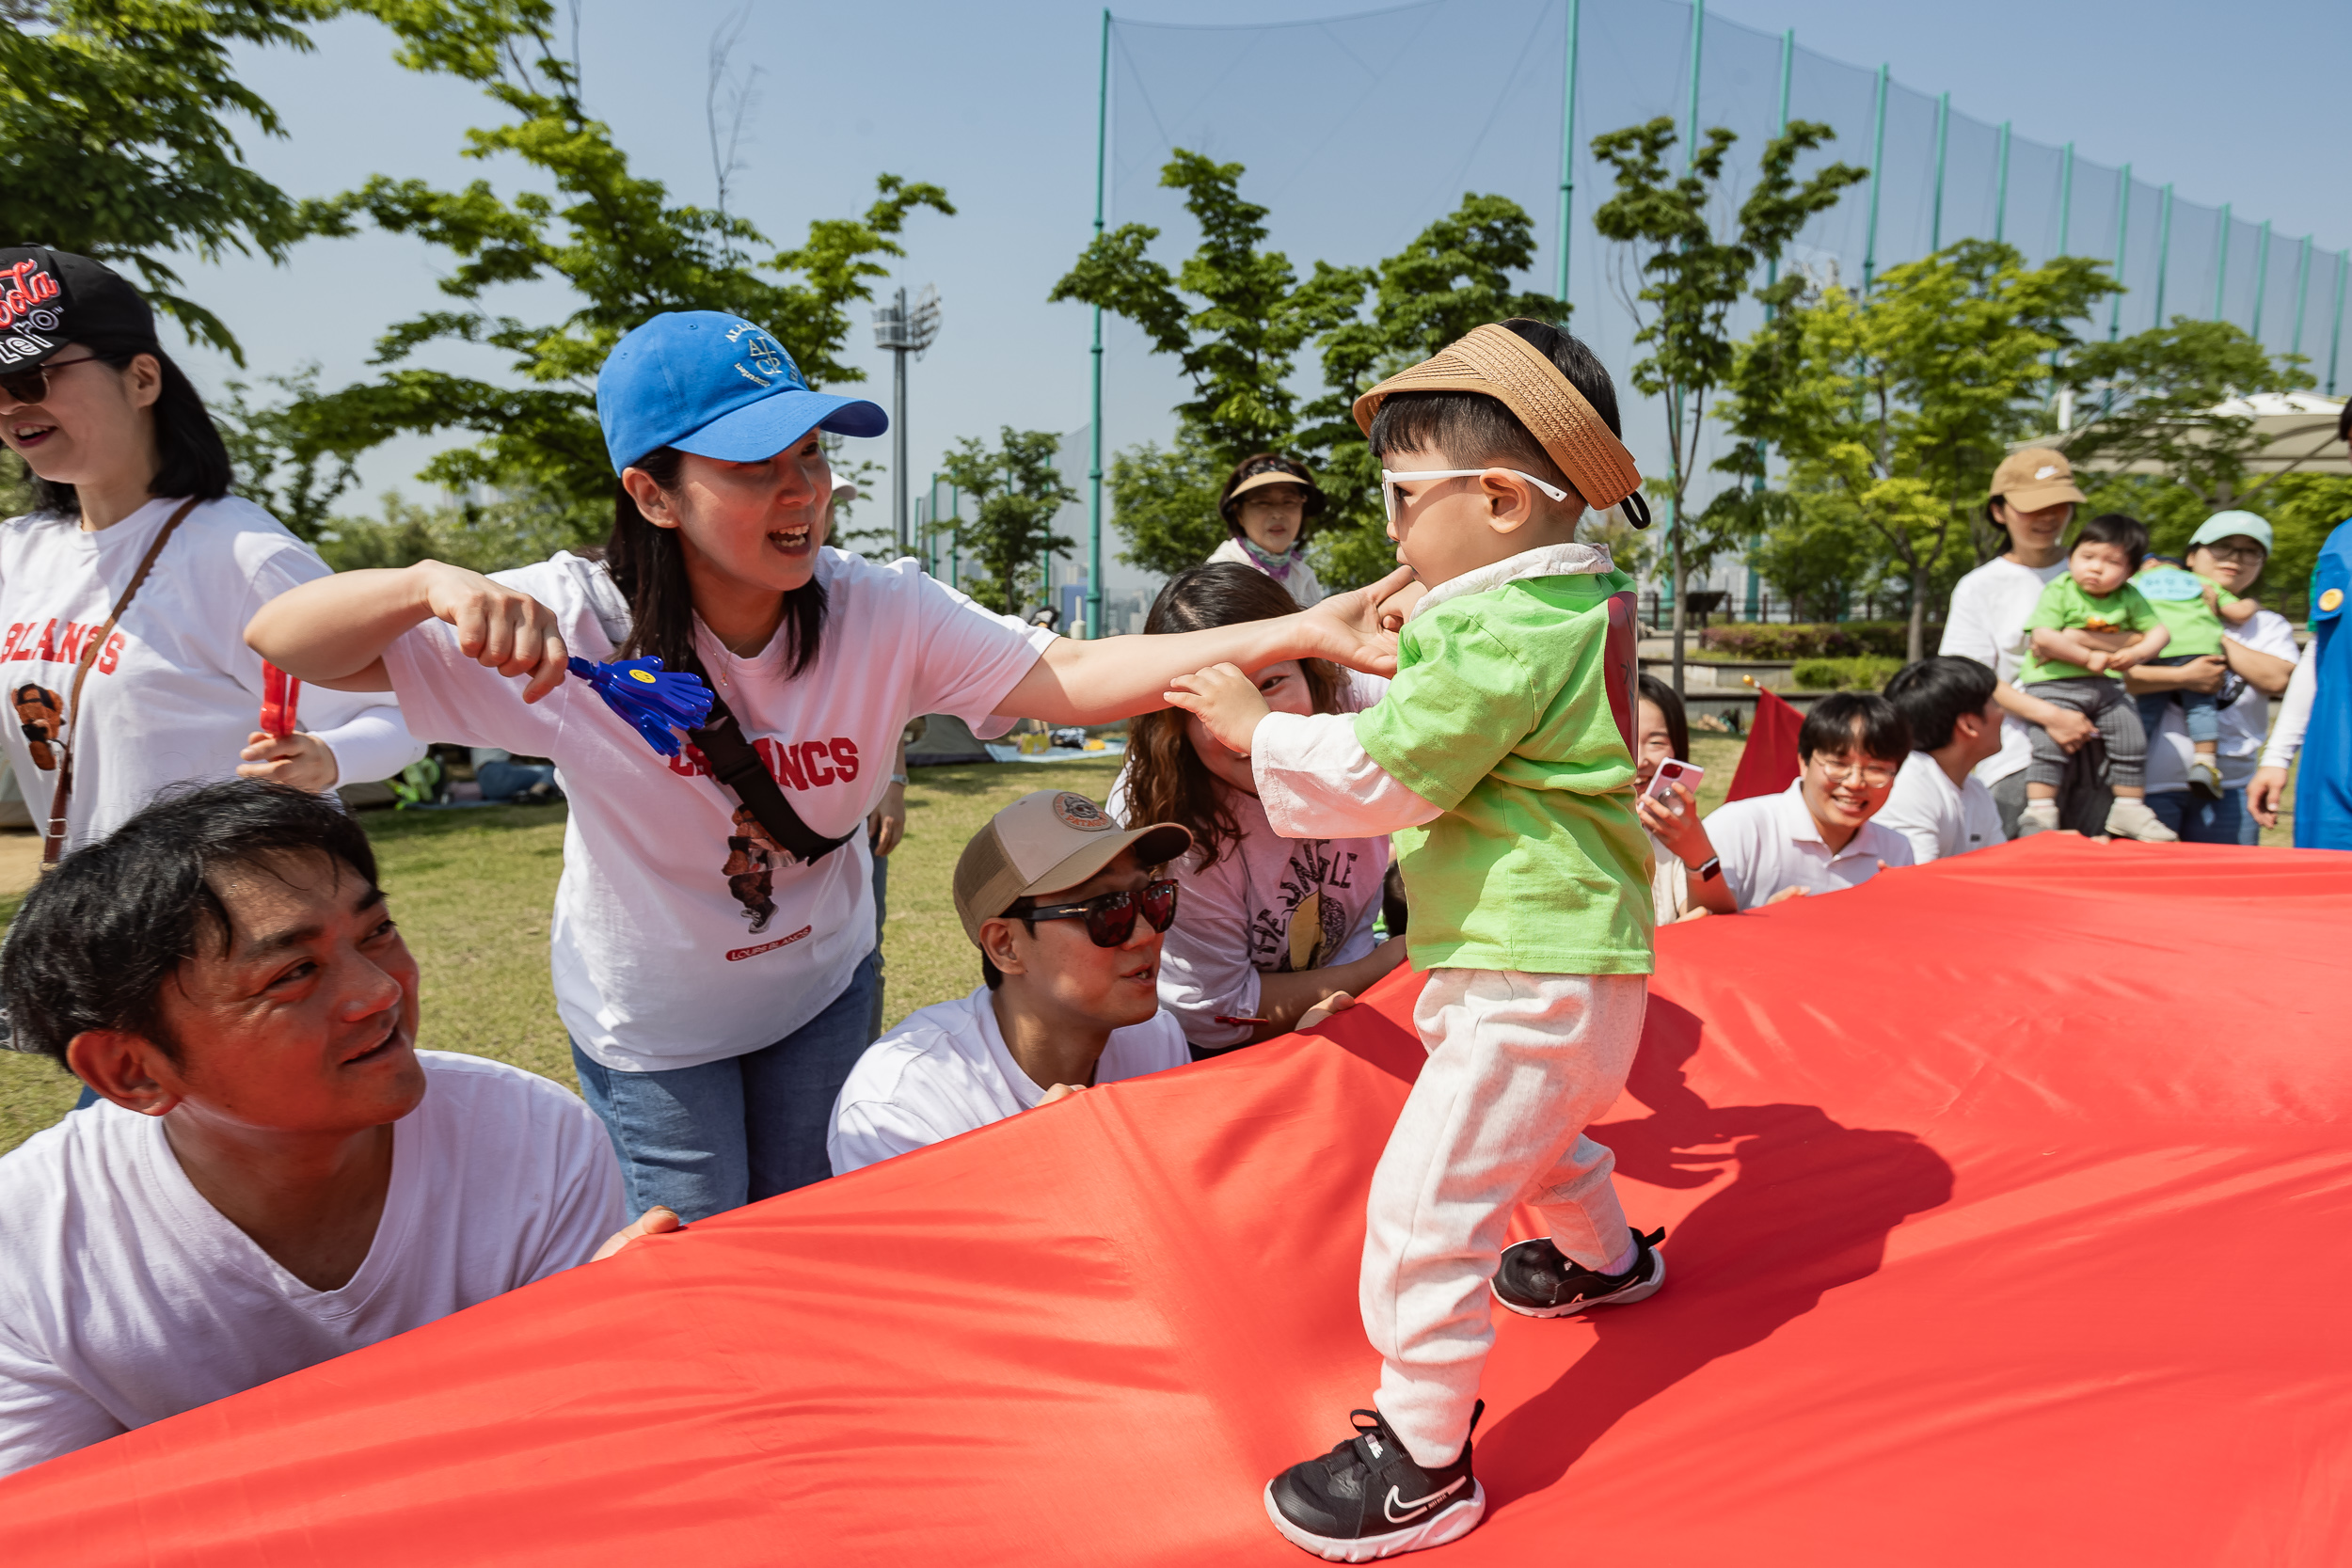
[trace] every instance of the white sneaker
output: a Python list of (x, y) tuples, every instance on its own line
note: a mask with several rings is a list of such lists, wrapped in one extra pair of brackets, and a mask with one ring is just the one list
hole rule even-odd
[(2021, 839), (2037, 833), (2056, 830), (2058, 825), (2058, 806), (2056, 800), (2033, 800), (2026, 803), (2020, 815), (2017, 837)]
[(2180, 835), (2164, 824), (2141, 800), (2120, 797), (2114, 800), (2105, 822), (2105, 830), (2108, 835), (2155, 843), (2177, 842)]
[(2201, 754), (2194, 758), (2188, 770), (2188, 780), (2191, 791), (2203, 800), (2217, 800), (2223, 798), (2224, 789), (2214, 759)]

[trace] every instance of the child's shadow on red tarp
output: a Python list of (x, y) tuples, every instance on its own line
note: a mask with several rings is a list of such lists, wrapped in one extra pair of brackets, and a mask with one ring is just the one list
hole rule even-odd
[(1479, 1443), (1482, 1478), (1498, 1505), (1552, 1483), (1625, 1414), (1711, 1362), (1757, 1343), (1817, 1305), (1824, 1291), (1867, 1277), (1881, 1267), (1887, 1234), (1907, 1217), (1949, 1201), (1954, 1173), (1942, 1158), (1909, 1132), (1848, 1128), (1809, 1105), (1710, 1106), (1687, 1085), (1682, 1069), (1699, 1046), (1700, 1021), (1686, 1009), (1653, 996), (1643, 1043), (1627, 1088), (1654, 1113), (1643, 1119), (1593, 1126), (1590, 1135), (1614, 1151), (1619, 1173), (1657, 1186), (1706, 1186), (1736, 1161), (1737, 1175), (1672, 1228), (1664, 1248), (1669, 1267), (1666, 1288), (1645, 1303), (1591, 1316), (1597, 1341), (1546, 1391), (1513, 1412)]

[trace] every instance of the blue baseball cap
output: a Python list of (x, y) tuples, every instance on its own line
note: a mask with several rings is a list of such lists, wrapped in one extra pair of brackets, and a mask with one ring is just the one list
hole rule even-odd
[(788, 449), (813, 428), (851, 436), (877, 436), (888, 429), (887, 414), (873, 402), (813, 392), (791, 356), (771, 333), (735, 315), (712, 311), (676, 311), (659, 314), (626, 335), (599, 370), (596, 408), (614, 472), (663, 446), (723, 461), (755, 462)]

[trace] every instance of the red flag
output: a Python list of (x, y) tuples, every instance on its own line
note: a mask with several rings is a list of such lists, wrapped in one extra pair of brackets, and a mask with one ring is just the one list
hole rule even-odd
[(1800, 770), (1797, 738), (1804, 719), (1800, 711), (1772, 691), (1758, 687), (1756, 715), (1746, 745), (1725, 800), (1732, 800), (1779, 793), (1797, 778)]

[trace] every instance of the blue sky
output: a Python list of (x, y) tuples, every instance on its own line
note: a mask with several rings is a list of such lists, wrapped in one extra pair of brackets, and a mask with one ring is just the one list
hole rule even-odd
[[(915, 218), (902, 279), (937, 285), (946, 305), (940, 345), (914, 370), (910, 431), (914, 470), (927, 474), (949, 440), (1010, 425), (1069, 431), (1087, 420), (1087, 312), (1043, 299), (1090, 228), (1098, 9), (1052, 0), (998, 5), (919, 3), (825, 8), (756, 1), (739, 56), (762, 73), (738, 205), (778, 239), (796, 236), (810, 218), (858, 211), (882, 170), (946, 185), (961, 215)], [(2181, 198), (2219, 203), (2328, 248), (2352, 245), (2352, 153), (2342, 147), (2339, 83), (2352, 63), (2352, 8), (2338, 0), (2284, 0), (2229, 12), (2175, 0), (1979, 0), (1968, 8), (1835, 0), (1716, 0), (1709, 12), (1772, 32), (1790, 25), (1809, 48), (1861, 67), (1888, 62), (1897, 79), (1985, 120), (2013, 119), (2018, 136), (2076, 144), (2081, 156), (2176, 183)], [(484, 176), (511, 191), (514, 171), (457, 158), (463, 127), (486, 121), (490, 106), (469, 87), (399, 71), (382, 30), (356, 19), (322, 30), (316, 55), (253, 55), (246, 77), (286, 118), (289, 139), (246, 138), (254, 163), (295, 195), (326, 194), (379, 172), (447, 182)], [(191, 271), (190, 284), (242, 337), (254, 373), (318, 360), (329, 386), (364, 374), (370, 342), (390, 322), (436, 304), (440, 257), (408, 240), (372, 236), (304, 245), (284, 268), (243, 261)], [(711, 193), (703, 91), (708, 39), (732, 8), (693, 0), (647, 7), (582, 0), (586, 94), (637, 165), (696, 201)], [(1296, 0), (1200, 0), (1120, 15), (1195, 24), (1286, 22), (1343, 14), (1343, 8)], [(369, 491), (405, 485), (430, 448), (405, 441), (369, 461)], [(851, 352), (886, 394), (887, 357), (871, 350), (862, 316)], [(226, 362), (191, 351), (190, 367), (209, 387), (234, 372)], [(497, 360), (456, 353), (441, 362), (494, 372)]]

